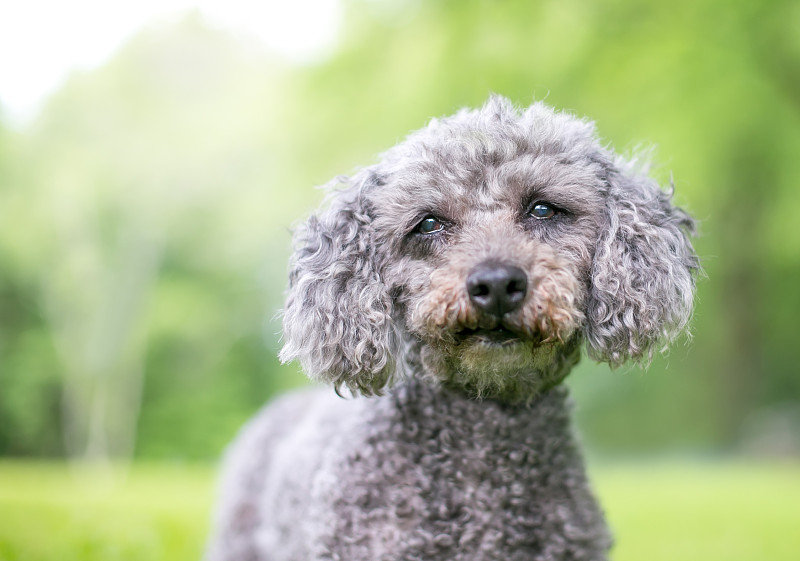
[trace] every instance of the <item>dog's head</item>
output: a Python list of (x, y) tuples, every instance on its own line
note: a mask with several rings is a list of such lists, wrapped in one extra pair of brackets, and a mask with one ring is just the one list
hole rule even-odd
[(327, 210), (311, 218), (297, 233), (284, 320), (283, 361), (299, 358), (308, 375), (366, 394), (378, 393), (398, 371), (420, 372), (474, 395), (524, 402), (563, 378), (578, 358), (583, 341), (591, 357), (617, 366), (627, 360), (647, 360), (682, 331), (691, 314), (698, 261), (688, 238), (694, 227), (690, 216), (670, 203), (670, 196), (631, 162), (618, 158), (599, 143), (592, 124), (537, 103), (521, 113), (503, 98), (493, 97), (481, 110), (463, 111), (430, 124), (384, 154), (380, 163), (336, 182), (345, 186), (333, 192)]

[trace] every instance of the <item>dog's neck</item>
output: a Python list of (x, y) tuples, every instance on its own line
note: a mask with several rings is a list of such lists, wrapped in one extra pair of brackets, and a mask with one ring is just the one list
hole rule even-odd
[[(570, 401), (567, 388), (562, 384), (556, 384), (526, 402), (509, 403), (492, 399), (476, 399), (463, 391), (428, 380), (412, 379), (394, 388), (390, 394), (398, 412), (406, 421), (421, 427), (429, 426), (432, 431), (447, 431), (454, 438), (471, 442), (478, 446), (494, 445), (516, 449), (536, 449), (557, 444), (570, 450), (570, 454), (579, 455), (573, 439), (570, 418)], [(459, 420), (443, 427), (441, 423), (442, 418)]]

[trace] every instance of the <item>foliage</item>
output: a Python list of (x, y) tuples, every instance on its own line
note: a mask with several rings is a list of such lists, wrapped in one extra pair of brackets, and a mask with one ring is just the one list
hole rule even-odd
[[(800, 385), (795, 315), (800, 308), (800, 227), (794, 217), (800, 209), (800, 73), (799, 7), (795, 1), (700, 0), (645, 5), (626, 1), (349, 0), (341, 46), (326, 61), (312, 67), (288, 67), (191, 16), (177, 26), (146, 29), (102, 68), (73, 76), (30, 127), (19, 132), (0, 128), (0, 455), (215, 457), (240, 423), (271, 395), (302, 380), (295, 367), (276, 364), (279, 324), (275, 318), (282, 296), (291, 225), (321, 198), (311, 187), (365, 163), (431, 117), (480, 103), (493, 91), (524, 105), (537, 98), (596, 120), (600, 133), (622, 151), (657, 142), (655, 175), (666, 185), (674, 175), (677, 200), (702, 220), (697, 246), (709, 278), (700, 282), (693, 343), (656, 362), (645, 377), (634, 367), (617, 373), (586, 363), (569, 379), (577, 395), (579, 421), (590, 445), (603, 450), (675, 448), (687, 450), (752, 448), (784, 453), (800, 450)], [(773, 447), (775, 426), (790, 427)]]

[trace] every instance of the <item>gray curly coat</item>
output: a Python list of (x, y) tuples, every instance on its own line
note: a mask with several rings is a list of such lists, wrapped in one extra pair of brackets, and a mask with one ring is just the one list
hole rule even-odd
[(217, 527), (207, 554), (211, 561), (404, 560), (605, 560), (611, 542), (603, 517), (588, 485), (581, 456), (570, 429), (567, 392), (560, 383), (579, 359), (582, 345), (591, 357), (617, 366), (627, 360), (646, 361), (682, 331), (691, 314), (698, 261), (689, 240), (694, 221), (634, 163), (614, 155), (599, 142), (592, 124), (538, 103), (520, 112), (502, 97), (493, 97), (480, 110), (464, 110), (428, 125), (385, 153), (377, 164), (335, 182), (327, 208), (297, 231), (284, 319), (283, 361), (298, 359), (311, 378), (372, 397), (346, 401), (320, 389), (288, 395), (266, 408), (247, 426), (229, 452), (223, 481)]

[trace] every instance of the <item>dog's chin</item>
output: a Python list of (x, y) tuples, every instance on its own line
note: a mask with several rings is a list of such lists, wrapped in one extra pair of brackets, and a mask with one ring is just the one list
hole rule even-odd
[(540, 369), (550, 362), (553, 349), (542, 346), (539, 340), (531, 340), (513, 332), (501, 329), (478, 330), (461, 338), (451, 351), (450, 357), (452, 364), (457, 364), (459, 369), (466, 372), (479, 372), (506, 373), (511, 374), (515, 372)]
[(545, 337), (527, 336), (522, 333), (505, 328), (473, 329), (459, 331), (450, 345), (423, 346), (422, 359), (428, 373), (449, 387), (463, 391), (472, 397), (497, 399), (501, 401), (514, 403), (530, 401), (546, 389), (561, 381), (575, 361), (570, 360), (570, 366), (564, 369), (565, 355), (572, 354), (573, 345), (551, 340), (547, 341)]
[(508, 347), (525, 343), (532, 345), (536, 343), (519, 333), (503, 327), (491, 329), (466, 329), (461, 331), (456, 334), (455, 339), (458, 345), (464, 347), (472, 346), (495, 347)]

